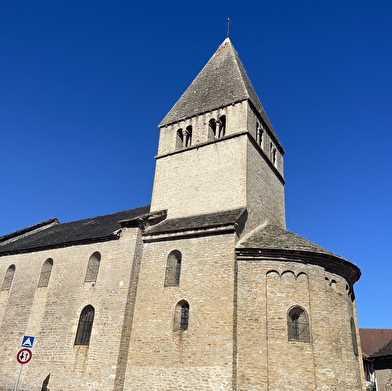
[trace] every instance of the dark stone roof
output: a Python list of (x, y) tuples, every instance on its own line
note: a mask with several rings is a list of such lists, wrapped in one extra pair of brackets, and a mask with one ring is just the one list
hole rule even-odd
[(165, 220), (149, 229), (146, 233), (148, 235), (179, 232), (199, 229), (223, 227), (235, 224), (243, 217), (245, 211), (244, 207), (239, 209), (212, 213), (208, 214), (192, 216), (174, 219)]
[(266, 224), (254, 232), (250, 237), (246, 238), (236, 246), (237, 255), (238, 259), (256, 259), (264, 257), (287, 257), (297, 262), (308, 263), (321, 266), (332, 273), (336, 273), (342, 276), (352, 285), (358, 280), (361, 274), (360, 269), (355, 265), (341, 257), (310, 241), (298, 235), (277, 226)]
[(244, 239), (244, 241), (240, 243), (238, 247), (254, 248), (273, 249), (297, 251), (304, 251), (321, 253), (336, 256), (335, 254), (297, 234), (274, 225), (265, 225), (259, 229), (248, 238)]
[(4, 255), (12, 253), (17, 253), (35, 251), (55, 247), (59, 247), (75, 243), (91, 242), (96, 241), (114, 239), (118, 236), (114, 233), (122, 227), (119, 221), (133, 219), (144, 214), (149, 213), (150, 205), (138, 208), (76, 221), (60, 224), (51, 225), (44, 229), (33, 231), (29, 234), (22, 235), (18, 238), (18, 233), (26, 230), (20, 230), (10, 234), (0, 237), (0, 255)]
[(203, 113), (223, 107), (245, 100), (250, 100), (275, 138), (281, 148), (281, 145), (275, 132), (244, 68), (229, 38), (226, 38), (211, 58), (161, 122), (159, 126), (160, 127)]

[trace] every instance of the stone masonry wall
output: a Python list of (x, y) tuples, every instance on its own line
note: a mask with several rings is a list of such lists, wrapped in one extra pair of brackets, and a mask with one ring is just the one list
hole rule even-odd
[[(2, 277), (10, 264), (15, 264), (16, 268), (11, 290), (0, 292), (0, 342), (2, 350), (0, 357), (0, 388), (7, 389), (14, 385), (20, 365), (16, 362), (16, 354), (20, 347), (22, 336), (27, 335), (35, 336), (32, 361), (24, 366), (18, 390), (35, 391), (41, 389), (43, 380), (50, 374), (50, 381), (48, 387), (51, 391), (64, 391), (77, 389), (101, 391), (113, 390), (118, 369), (118, 358), (125, 346), (120, 346), (123, 324), (136, 241), (137, 229), (128, 229), (123, 231), (121, 239), (102, 243), (89, 244), (36, 252), (32, 253), (0, 257), (0, 273)], [(95, 310), (95, 317), (89, 346), (75, 346), (74, 342), (80, 314), (85, 305), (92, 305)], [(96, 283), (85, 283), (84, 280), (88, 261), (92, 253), (97, 251), (101, 253), (101, 261)], [(43, 263), (49, 258), (53, 258), (53, 267), (48, 287), (36, 288)]]
[[(327, 272), (322, 267), (281, 260), (238, 261), (238, 335), (237, 339), (238, 359), (238, 391), (295, 391), (299, 390), (314, 391), (326, 390), (331, 391), (343, 390), (357, 391), (364, 390), (360, 350), (358, 356), (354, 354), (350, 329), (350, 316), (356, 319), (355, 307), (346, 288), (347, 283), (341, 276)], [(293, 341), (288, 339), (287, 313), (294, 306), (300, 306), (308, 312), (310, 329), (310, 342)]]
[(242, 207), (246, 206), (246, 135), (226, 139), (197, 148), (186, 150), (180, 153), (157, 159), (151, 207), (152, 211), (168, 209), (168, 218), (172, 218), (213, 212)]
[(272, 224), (285, 228), (285, 215), (284, 192), (284, 185), (274, 170), (270, 166), (263, 156), (259, 148), (248, 138), (247, 152), (247, 196), (248, 220), (244, 234), (257, 227), (261, 224), (267, 221)]
[[(130, 391), (186, 390), (199, 391), (232, 391), (234, 263), (234, 234), (224, 234), (148, 243), (144, 245), (143, 257), (140, 275), (125, 385), (124, 389)], [(164, 287), (166, 264), (168, 253), (176, 249), (182, 253), (180, 286)], [(186, 300), (190, 307), (188, 331), (173, 332), (173, 325), (175, 305), (181, 300)]]

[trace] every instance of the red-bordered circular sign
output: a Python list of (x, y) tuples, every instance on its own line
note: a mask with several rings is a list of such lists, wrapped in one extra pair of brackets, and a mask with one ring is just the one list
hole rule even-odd
[(32, 353), (30, 349), (26, 348), (22, 348), (17, 354), (17, 360), (21, 365), (26, 364), (30, 361), (32, 357)]

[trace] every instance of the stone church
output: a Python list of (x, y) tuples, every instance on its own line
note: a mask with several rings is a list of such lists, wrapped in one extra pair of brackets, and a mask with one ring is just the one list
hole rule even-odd
[(365, 390), (353, 284), (361, 277), (358, 267), (337, 255), (285, 229), (283, 147), (261, 103), (229, 38), (227, 37), (159, 125), (160, 133), (151, 205), (87, 219), (65, 223), (51, 219), (0, 237), (0, 390), (13, 389), (20, 366), (16, 358), (24, 335), (35, 337), (31, 361), (23, 366), (18, 389), (61, 391), (81, 390), (96, 391), (309, 391), (313, 390), (352, 391)]

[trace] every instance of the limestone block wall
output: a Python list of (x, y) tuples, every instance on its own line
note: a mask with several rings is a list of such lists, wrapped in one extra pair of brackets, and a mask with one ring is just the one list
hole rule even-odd
[[(327, 272), (321, 266), (285, 261), (264, 260), (238, 261), (238, 278), (237, 333), (238, 368), (237, 375), (239, 391), (267, 390), (272, 391), (307, 390), (348, 390), (353, 391), (364, 390), (364, 380), (362, 374), (361, 352), (354, 353), (350, 324), (350, 318), (356, 319), (355, 306), (346, 287), (347, 283), (341, 276)], [(287, 319), (288, 311), (294, 306), (301, 306), (308, 313), (310, 336), (309, 342), (289, 340)]]
[[(170, 390), (215, 391), (232, 390), (234, 269), (234, 234), (224, 234), (147, 243), (144, 247), (129, 355), (124, 390), (143, 391)], [(182, 253), (180, 282), (178, 286), (164, 287), (166, 265), (168, 254), (176, 249)], [(181, 332), (173, 332), (173, 323), (176, 304), (185, 299), (189, 304), (189, 329)]]
[(285, 228), (284, 184), (282, 178), (272, 169), (268, 160), (266, 160), (259, 148), (258, 148), (249, 137), (247, 149), (247, 195), (248, 219), (244, 233), (248, 232), (255, 228), (266, 221), (279, 226)]
[[(0, 341), (2, 352), (0, 356), (0, 387), (4, 389), (14, 385), (20, 365), (16, 362), (16, 354), (20, 347), (22, 335), (35, 335), (35, 344), (33, 348), (33, 357), (29, 364), (25, 365), (19, 385), (20, 390), (41, 390), (43, 380), (50, 374), (49, 390), (53, 391), (81, 389), (109, 391), (114, 389), (116, 378), (121, 371), (118, 365), (121, 351), (127, 348), (121, 345), (130, 281), (138, 229), (126, 229), (119, 240), (61, 248), (30, 253), (0, 257), (0, 276), (4, 276), (6, 270), (10, 264), (14, 264), (16, 269), (10, 291), (0, 291)], [(74, 346), (80, 313), (86, 305), (92, 305), (96, 311), (89, 346)], [(84, 282), (88, 262), (91, 254), (97, 251), (101, 253), (101, 260), (96, 283)], [(53, 258), (53, 267), (48, 286), (36, 288), (44, 261), (49, 258)]]
[(151, 207), (151, 211), (168, 209), (168, 218), (215, 212), (242, 207), (246, 205), (246, 145), (247, 135), (224, 139), (204, 146), (200, 148), (194, 148), (172, 155), (157, 159)]

